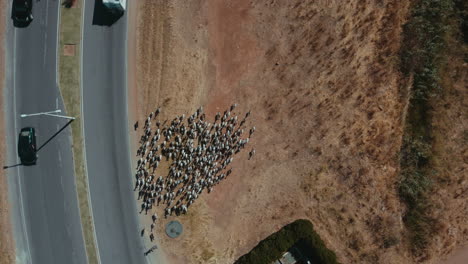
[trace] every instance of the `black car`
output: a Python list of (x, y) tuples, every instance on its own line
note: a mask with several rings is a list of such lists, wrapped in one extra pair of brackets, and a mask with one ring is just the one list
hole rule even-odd
[(36, 149), (36, 140), (35, 129), (31, 127), (26, 127), (21, 130), (21, 131), (19, 135), (18, 146), (18, 154), (23, 165), (35, 165), (37, 160)]
[(12, 11), (12, 17), (14, 25), (14, 26), (19, 27), (24, 27), (28, 25), (32, 22), (33, 18), (32, 13), (32, 0), (13, 0)]

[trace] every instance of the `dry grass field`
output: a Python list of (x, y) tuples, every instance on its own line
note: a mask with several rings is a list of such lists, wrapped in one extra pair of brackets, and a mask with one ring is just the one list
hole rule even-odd
[[(251, 121), (257, 130), (250, 143), (257, 153), (253, 160), (247, 162), (247, 150), (233, 161), (233, 175), (216, 187), (211, 194), (204, 193), (184, 216), (178, 217), (185, 229), (182, 237), (172, 240), (163, 235), (162, 226), (174, 217), (161, 221), (157, 232), (162, 247), (171, 263), (231, 263), (254, 247), (261, 240), (297, 218), (309, 218), (328, 247), (334, 250), (342, 263), (410, 263), (416, 260), (409, 254), (402, 217), (405, 209), (397, 195), (397, 183), (399, 179), (399, 154), (407, 104), (406, 88), (409, 82), (398, 71), (399, 46), (401, 41), (401, 28), (407, 15), (409, 1), (331, 0), (306, 1), (244, 0), (182, 1), (140, 0), (129, 38), (134, 40), (130, 47), (130, 96), (131, 118), (142, 121), (146, 114), (161, 106), (165, 117), (191, 113), (202, 104), (211, 120), (217, 111), (223, 111), (233, 103), (238, 103), (240, 112), (252, 111)], [(466, 174), (466, 149), (456, 148), (467, 138), (465, 113), (451, 112), (451, 107), (466, 106), (466, 101), (449, 98), (461, 92), (466, 75), (466, 65), (453, 72), (459, 76), (464, 68), (465, 73), (454, 90), (444, 99), (450, 102), (436, 119), (441, 135), (452, 135), (450, 144), (439, 143), (442, 157), (456, 150), (461, 159), (440, 159), (449, 164), (443, 175), (450, 180), (434, 199), (440, 206), (434, 213), (446, 223), (445, 231), (435, 235), (430, 247), (435, 251), (419, 261), (428, 261), (449, 253), (457, 246), (467, 241), (466, 182), (457, 182), (455, 174)], [(453, 131), (451, 124), (443, 121), (456, 116), (465, 124)], [(140, 136), (134, 133), (134, 147)], [(447, 215), (446, 202), (452, 204)]]
[[(12, 232), (12, 227), (10, 219), (10, 205), (8, 201), (8, 188), (6, 174), (3, 169), (0, 173), (0, 264), (4, 264), (13, 263), (15, 258), (14, 243)], [(0, 78), (2, 95), (5, 82), (5, 52), (6, 50), (4, 38), (6, 34), (6, 16), (8, 13), (7, 2), (4, 0), (0, 0), (0, 24), (0, 34), (2, 37), (2, 44), (0, 44)], [(2, 110), (2, 114), (0, 117), (0, 161), (3, 165), (6, 163), (5, 127), (4, 114)], [(4, 109), (3, 103), (4, 101), (3, 96), (1, 96), (0, 105), (0, 109)]]
[(447, 41), (451, 48), (447, 52), (447, 62), (441, 73), (444, 89), (438, 100), (432, 103), (433, 112), (432, 125), (434, 133), (434, 140), (433, 149), (435, 158), (432, 166), (436, 172), (434, 179), (436, 187), (431, 196), (431, 201), (434, 206), (432, 216), (439, 221), (439, 235), (433, 239), (433, 250), (435, 255), (444, 256), (457, 249), (460, 245), (464, 245), (464, 263), (468, 258), (468, 249), (467, 245), (468, 237), (468, 111), (468, 95), (467, 91), (468, 79), (468, 64), (466, 60), (468, 53), (468, 45), (462, 46), (454, 42), (452, 38)]

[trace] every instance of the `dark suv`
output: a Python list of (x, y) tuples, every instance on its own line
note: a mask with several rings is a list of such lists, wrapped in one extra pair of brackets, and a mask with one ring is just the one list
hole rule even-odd
[(12, 15), (13, 23), (15, 27), (25, 27), (29, 25), (32, 21), (33, 20), (32, 11), (32, 0), (13, 0), (12, 11)]
[(35, 129), (31, 127), (27, 127), (22, 129), (19, 135), (18, 146), (18, 154), (23, 165), (35, 165), (37, 160), (36, 149), (36, 140)]

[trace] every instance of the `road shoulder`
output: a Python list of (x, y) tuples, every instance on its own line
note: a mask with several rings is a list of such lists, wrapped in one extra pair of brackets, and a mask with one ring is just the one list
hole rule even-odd
[[(137, 74), (136, 76), (137, 68), (137, 42), (138, 14), (140, 11), (141, 5), (139, 1), (134, 1), (128, 8), (127, 41), (127, 95), (128, 127), (132, 129), (135, 123), (144, 113), (145, 109), (148, 105), (146, 104), (139, 104), (139, 102), (142, 98), (144, 94), (147, 94), (147, 89), (137, 86)], [(157, 240), (158, 249), (157, 251), (147, 256), (150, 263), (168, 263), (166, 256), (158, 241)], [(133, 153), (136, 153), (137, 148), (136, 144), (138, 135), (136, 131), (132, 130), (129, 133), (129, 145), (131, 153), (131, 157), (133, 157)], [(147, 238), (143, 243), (146, 249), (150, 249), (153, 244)], [(145, 225), (142, 218), (138, 216), (139, 227)], [(134, 158), (131, 162), (133, 168), (136, 166)]]
[[(0, 173), (0, 235), (0, 263), (13, 263), (15, 258), (15, 250), (13, 237), (12, 233), (13, 227), (11, 222), (10, 205), (8, 197), (8, 188), (6, 175), (6, 171), (2, 170)], [(0, 13), (0, 36), (2, 36), (2, 43), (0, 53), (0, 66), (2, 89), (2, 100), (0, 100), (0, 109), (6, 110), (3, 102), (5, 102), (3, 97), (6, 85), (5, 78), (6, 73), (5, 68), (6, 34), (6, 15), (8, 8), (5, 0), (0, 0), (0, 8), (3, 12)], [(4, 115), (0, 115), (0, 136), (3, 140), (0, 141), (0, 159), (4, 165), (7, 161), (6, 152), (7, 154), (6, 145), (6, 131), (5, 129), (6, 125)], [(7, 114), (7, 111), (3, 112)]]

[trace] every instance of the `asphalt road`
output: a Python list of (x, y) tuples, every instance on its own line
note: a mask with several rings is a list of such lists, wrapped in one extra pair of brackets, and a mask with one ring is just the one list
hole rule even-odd
[[(36, 166), (18, 166), (7, 170), (10, 200), (12, 205), (12, 220), (16, 245), (16, 253), (17, 263), (42, 263), (46, 264), (59, 263), (87, 263), (82, 233), (74, 178), (70, 131), (68, 127), (38, 153), (39, 158)], [(36, 127), (38, 147), (65, 124), (68, 120), (46, 116), (20, 118), (19, 114), (49, 111), (57, 108), (64, 109), (57, 84), (56, 66), (57, 29), (59, 0), (34, 1), (33, 11), (34, 21), (26, 28), (14, 28), (11, 19), (8, 19), (7, 30), (7, 50), (5, 105), (6, 110), (8, 161), (9, 165), (19, 163), (16, 146), (19, 131), (22, 127), (31, 126)], [(7, 13), (9, 18), (12, 0), (9, 4)]]
[(82, 81), (84, 130), (86, 151), (87, 169), (94, 222), (100, 259), (102, 263), (125, 264), (133, 263), (137, 264), (147, 262), (143, 254), (145, 249), (139, 235), (137, 213), (134, 197), (130, 164), (127, 113), (126, 66), (126, 14), (110, 27), (93, 25), (93, 16), (95, 8), (94, 1), (86, 0), (83, 33)]

